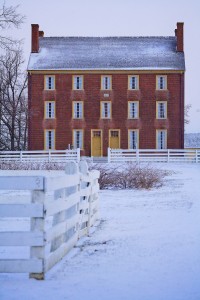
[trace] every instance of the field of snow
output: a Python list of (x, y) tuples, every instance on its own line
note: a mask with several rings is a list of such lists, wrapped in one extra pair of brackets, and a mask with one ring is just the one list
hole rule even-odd
[[(0, 300), (38, 300), (42, 299), (91, 300), (106, 300), (110, 299), (119, 300), (200, 300), (200, 286), (199, 282), (200, 266), (200, 165), (185, 164), (181, 165), (169, 164), (161, 164), (160, 168), (174, 170), (174, 174), (167, 177), (162, 188), (148, 191), (144, 190), (106, 190), (100, 192), (100, 199), (101, 209), (100, 213), (101, 219), (91, 236), (80, 240), (78, 246), (72, 250), (69, 254), (48, 273), (45, 281), (37, 281), (33, 279), (28, 279), (28, 274), (0, 274)], [(0, 258), (3, 253), (0, 248)]]

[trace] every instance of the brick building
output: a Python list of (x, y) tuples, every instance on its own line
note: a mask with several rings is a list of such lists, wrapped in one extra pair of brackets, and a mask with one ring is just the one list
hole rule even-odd
[(126, 149), (131, 148), (152, 149), (177, 148), (184, 148), (184, 76), (185, 68), (183, 42), (183, 23), (177, 23), (177, 28), (174, 36), (166, 37), (44, 37), (44, 32), (39, 30), (38, 24), (32, 24), (32, 49), (28, 66), (29, 110), (29, 150), (54, 149), (66, 149), (70, 146), (82, 149), (82, 155), (105, 156), (108, 147)]

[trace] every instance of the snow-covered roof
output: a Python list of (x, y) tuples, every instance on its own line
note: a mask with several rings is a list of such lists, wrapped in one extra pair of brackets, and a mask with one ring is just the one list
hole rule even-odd
[(176, 37), (39, 37), (39, 53), (31, 53), (28, 66), (28, 70), (185, 70), (184, 53), (182, 52), (176, 52)]

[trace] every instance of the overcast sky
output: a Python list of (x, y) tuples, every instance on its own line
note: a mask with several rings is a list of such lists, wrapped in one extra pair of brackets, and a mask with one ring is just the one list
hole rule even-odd
[[(186, 132), (200, 132), (200, 78), (199, 74), (200, 68), (200, 0), (170, 0), (166, 1), (154, 0), (56, 0), (6, 0), (6, 5), (20, 5), (19, 11), (26, 16), (26, 20), (19, 31), (13, 30), (11, 34), (24, 39), (24, 52), (27, 64), (30, 51), (31, 39), (31, 23), (37, 23), (44, 32), (46, 36), (170, 36), (174, 35), (174, 31), (177, 21), (185, 23), (185, 47), (186, 69), (185, 100), (186, 104), (191, 104), (190, 115), (190, 124), (186, 126)], [(5, 2), (0, 0), (0, 3)]]

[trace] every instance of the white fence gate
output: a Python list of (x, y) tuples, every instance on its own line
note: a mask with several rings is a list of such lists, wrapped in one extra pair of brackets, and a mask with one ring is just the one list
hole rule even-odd
[(160, 150), (156, 149), (114, 149), (108, 148), (108, 162), (163, 162), (174, 162), (181, 163), (179, 162), (194, 163), (200, 163), (200, 149), (164, 149)]
[(80, 160), (80, 149), (78, 148), (79, 149), (69, 150), (51, 150), (45, 151), (41, 150), (33, 151), (0, 151), (0, 161), (8, 162), (12, 161), (21, 162), (59, 162), (74, 161), (79, 162)]
[[(0, 218), (30, 218), (30, 231), (12, 231), (0, 232), (0, 246), (26, 246), (30, 247), (30, 259), (7, 259), (0, 260), (0, 272), (7, 273), (30, 273), (30, 277), (40, 279), (44, 279), (46, 272), (70, 251), (80, 237), (89, 233), (90, 227), (94, 224), (97, 219), (98, 213), (98, 196), (99, 186), (98, 181), (99, 175), (99, 171), (94, 171), (88, 172), (87, 162), (81, 161), (78, 166), (75, 162), (68, 162), (66, 168), (66, 174), (61, 175), (41, 176), (0, 176), (0, 189), (7, 190), (16, 190), (12, 204), (7, 204), (5, 196), (4, 202), (0, 201)], [(31, 197), (31, 202), (19, 203), (22, 196), (22, 190), (30, 191)]]

